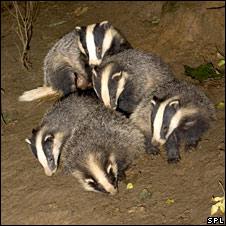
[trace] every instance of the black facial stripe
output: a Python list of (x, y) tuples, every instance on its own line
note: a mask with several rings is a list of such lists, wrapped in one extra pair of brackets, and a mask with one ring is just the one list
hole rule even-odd
[(109, 95), (110, 97), (110, 103), (111, 107), (115, 107), (116, 105), (116, 95), (118, 86), (118, 82), (115, 80), (111, 78), (108, 80)]
[(174, 115), (175, 115), (176, 111), (174, 107), (172, 106), (167, 105), (164, 111), (163, 117), (163, 121), (160, 133), (160, 137), (163, 139), (165, 139), (165, 137), (168, 131), (171, 120)]
[(37, 159), (37, 151), (35, 143), (36, 139), (36, 134), (37, 134), (35, 130), (35, 133), (33, 129), (32, 134), (32, 135), (31, 139), (29, 139), (31, 143), (32, 144), (29, 144), (30, 147), (32, 152)]
[(53, 138), (49, 139), (45, 140), (47, 141), (44, 140), (46, 136), (47, 135), (44, 135), (42, 141), (42, 147), (47, 160), (48, 164), (51, 169), (54, 169), (55, 167), (55, 163), (53, 153)]
[(97, 23), (94, 28), (93, 32), (95, 45), (96, 47), (96, 55), (98, 59), (101, 59), (102, 50), (103, 40), (105, 35), (105, 31), (104, 26), (100, 26), (100, 25), (101, 24)]
[(95, 91), (97, 95), (100, 99), (102, 99), (101, 96), (101, 77), (97, 75), (97, 78), (94, 74), (93, 76), (93, 80), (92, 78), (93, 82), (93, 85), (95, 89)]
[(119, 37), (114, 37), (112, 40), (112, 42), (109, 49), (106, 51), (103, 57), (104, 58), (106, 56), (110, 56), (123, 51), (127, 49), (131, 49), (132, 47), (125, 39), (121, 44), (120, 41), (118, 38)]
[(86, 26), (85, 28), (84, 26), (80, 28), (82, 29), (78, 31), (79, 35), (80, 41), (85, 52), (88, 57), (88, 52), (86, 42)]
[(35, 145), (32, 144), (30, 145), (32, 152), (37, 159), (37, 150)]
[(97, 181), (94, 179), (95, 178), (90, 175), (86, 173), (85, 174), (85, 178), (90, 179), (94, 180), (92, 181), (94, 182), (91, 181), (87, 183), (95, 190), (101, 192), (107, 193), (107, 192), (103, 187), (102, 185), (97, 182)]
[(89, 185), (95, 189), (97, 191), (105, 193), (109, 193), (98, 183), (96, 182), (89, 182)]
[(154, 130), (154, 129), (153, 125), (155, 117), (156, 117), (157, 111), (159, 107), (159, 103), (156, 103), (153, 107), (151, 111), (151, 124), (152, 134)]
[(115, 186), (113, 187), (117, 187), (117, 180), (116, 176), (113, 171), (112, 168), (111, 168), (109, 172), (107, 177), (109, 182), (113, 185)]

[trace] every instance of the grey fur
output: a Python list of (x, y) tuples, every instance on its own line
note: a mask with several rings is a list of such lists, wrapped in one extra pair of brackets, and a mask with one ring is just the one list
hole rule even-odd
[(153, 98), (164, 99), (168, 99), (177, 96), (180, 103), (179, 109), (184, 108), (197, 109), (198, 111), (186, 117), (187, 121), (191, 120), (197, 122), (191, 126), (186, 126), (186, 123), (183, 121), (180, 123), (172, 134), (168, 139), (165, 144), (168, 157), (168, 161), (177, 161), (180, 159), (179, 150), (180, 143), (184, 141), (186, 149), (196, 146), (204, 132), (208, 130), (213, 121), (216, 120), (216, 115), (215, 108), (213, 104), (210, 100), (200, 89), (193, 85), (185, 81), (175, 79), (171, 81), (161, 85), (154, 90), (150, 91), (143, 99), (136, 109), (134, 113), (130, 116), (133, 123), (138, 126), (145, 136), (147, 148), (147, 152), (155, 154), (159, 152), (158, 146), (161, 144), (153, 144), (151, 140), (152, 140), (153, 132), (151, 119), (151, 115), (154, 108), (151, 102)]
[[(104, 70), (109, 64), (112, 64), (114, 69), (113, 73), (121, 71), (127, 73), (128, 77), (123, 91), (120, 96), (118, 100), (117, 106), (118, 110), (131, 114), (134, 110), (145, 94), (149, 91), (162, 84), (163, 82), (172, 80), (173, 76), (170, 68), (167, 64), (162, 61), (160, 57), (150, 53), (146, 53), (143, 51), (135, 49), (130, 49), (117, 54), (106, 58), (103, 62), (100, 67), (95, 69), (96, 73), (96, 77), (94, 74), (92, 77), (94, 87), (100, 86), (101, 81), (101, 77)], [(114, 96), (115, 96), (115, 92), (111, 86), (113, 80), (109, 78), (108, 85), (112, 107), (115, 107), (113, 102), (115, 101)], [(101, 97), (100, 89), (96, 89), (97, 95)]]
[[(48, 89), (42, 89), (42, 88), (24, 92), (24, 94), (19, 97), (19, 101), (30, 101), (44, 97), (50, 95), (59, 94), (65, 96), (80, 89), (88, 89), (92, 87), (91, 76), (91, 68), (89, 64), (88, 54), (83, 53), (85, 47), (82, 47), (81, 40), (84, 44), (85, 40), (86, 29), (94, 25), (99, 26), (100, 23), (81, 27), (77, 27), (72, 31), (63, 36), (60, 40), (58, 40), (45, 57), (43, 71), (44, 69), (44, 82), (43, 87), (48, 87)], [(106, 53), (103, 57), (114, 54), (129, 48), (132, 48), (128, 41), (121, 35), (119, 31), (112, 26), (109, 22), (105, 22), (102, 26), (106, 27), (106, 30), (102, 29), (95, 33), (96, 36), (103, 36), (107, 30), (111, 30), (114, 34), (114, 37), (110, 43), (109, 49), (107, 49)], [(103, 46), (97, 47), (99, 48)]]
[(107, 109), (96, 99), (89, 96), (79, 96), (76, 94), (72, 94), (56, 104), (46, 113), (37, 131), (44, 130), (49, 134), (63, 133), (63, 144), (60, 149), (62, 163), (66, 171), (72, 173), (79, 170), (81, 167), (86, 168), (86, 161), (87, 154), (92, 153), (96, 156), (99, 155), (101, 159), (106, 160), (106, 156), (112, 153), (114, 154), (118, 167), (119, 177), (120, 177), (132, 161), (139, 153), (144, 152), (144, 138), (141, 132), (131, 124), (129, 120), (117, 112), (112, 112), (111, 110)]
[(62, 91), (65, 95), (77, 90), (77, 86), (76, 81), (78, 78), (84, 80), (80, 87), (85, 89), (91, 81), (90, 78), (90, 70), (81, 54), (81, 51), (79, 50), (78, 43), (79, 37), (78, 33), (75, 29), (69, 33), (65, 35), (58, 41), (56, 43), (50, 50), (46, 56), (44, 60), (44, 86), (51, 86), (53, 89)]

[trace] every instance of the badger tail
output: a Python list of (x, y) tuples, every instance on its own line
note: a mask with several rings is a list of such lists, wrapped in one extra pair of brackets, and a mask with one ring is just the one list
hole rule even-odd
[(43, 87), (39, 87), (35, 89), (29, 91), (25, 91), (21, 96), (19, 96), (18, 100), (21, 101), (25, 101), (27, 102), (37, 100), (44, 98), (52, 97), (61, 96), (61, 93), (59, 91), (55, 90), (54, 91), (52, 87), (48, 87), (44, 86)]

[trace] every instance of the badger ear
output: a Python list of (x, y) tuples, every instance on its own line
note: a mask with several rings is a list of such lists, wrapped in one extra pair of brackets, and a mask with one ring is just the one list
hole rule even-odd
[(190, 121), (186, 121), (183, 126), (183, 129), (188, 130), (190, 128), (195, 124), (197, 120), (188, 120)]
[(30, 145), (31, 145), (31, 140), (28, 138), (26, 138), (25, 141), (27, 143)]
[(98, 75), (98, 71), (99, 72), (98, 68), (93, 69), (95, 68), (92, 69), (92, 73), (97, 79)]
[(112, 76), (112, 79), (116, 80), (114, 81), (119, 81), (122, 77), (122, 71), (120, 71), (116, 73)]
[(51, 141), (52, 142), (54, 137), (53, 134), (47, 134), (44, 139), (45, 143), (47, 141)]
[(38, 129), (33, 128), (32, 130), (32, 134), (35, 135), (38, 131)]
[(180, 107), (180, 103), (179, 99), (175, 100), (174, 100), (169, 103), (169, 106), (171, 106), (176, 110)]
[(151, 101), (151, 105), (154, 107), (157, 103), (158, 101), (159, 103), (159, 99), (155, 96), (154, 95)]
[(111, 26), (111, 24), (107, 21), (102, 21), (101, 23), (100, 21), (100, 26), (104, 26), (102, 27), (106, 30), (110, 28)]
[(77, 26), (75, 28), (76, 31), (81, 31), (81, 27)]

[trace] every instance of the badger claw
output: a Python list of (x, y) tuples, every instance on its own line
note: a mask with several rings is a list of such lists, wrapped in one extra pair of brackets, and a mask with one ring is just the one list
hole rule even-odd
[(172, 158), (168, 158), (167, 162), (168, 160), (168, 163), (172, 164), (170, 163), (178, 163), (180, 161), (181, 157), (179, 155), (178, 157)]
[(148, 154), (157, 155), (161, 152), (160, 151), (157, 147), (153, 146), (148, 148), (147, 149), (146, 151)]

